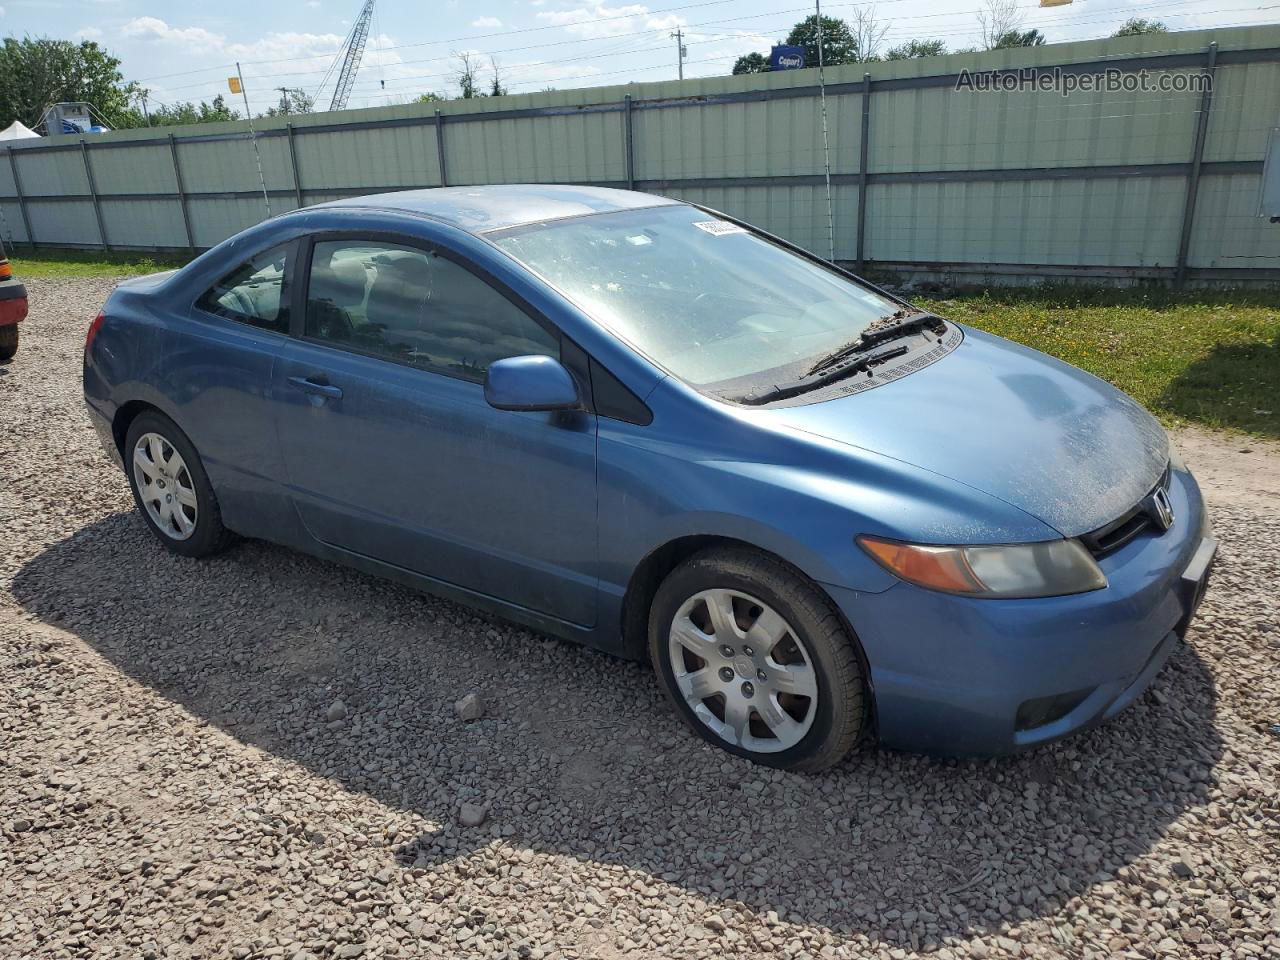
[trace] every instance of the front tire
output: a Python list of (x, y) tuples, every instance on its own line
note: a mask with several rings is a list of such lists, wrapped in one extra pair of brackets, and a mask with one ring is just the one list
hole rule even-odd
[(19, 342), (19, 328), (17, 323), (0, 327), (0, 362), (7, 362), (15, 356)]
[(765, 765), (800, 771), (819, 771), (838, 763), (856, 744), (864, 727), (867, 701), (863, 671), (854, 638), (850, 636), (829, 598), (797, 571), (773, 557), (747, 548), (721, 546), (698, 553), (672, 571), (657, 590), (650, 612), (648, 651), (665, 694), (697, 734), (718, 747)]
[(205, 557), (221, 551), (235, 538), (222, 524), (218, 504), (207, 475), (192, 443), (173, 421), (161, 414), (149, 411), (135, 417), (127, 432), (124, 453), (126, 471), (138, 510), (159, 541), (172, 552), (189, 557)]

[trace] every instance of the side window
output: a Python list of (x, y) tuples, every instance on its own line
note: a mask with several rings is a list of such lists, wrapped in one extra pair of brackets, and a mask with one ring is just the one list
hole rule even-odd
[(262, 328), (282, 333), (288, 333), (288, 294), (285, 288), (285, 265), (287, 246), (280, 246), (260, 254), (220, 280), (197, 300), (197, 306), (216, 315)]
[(305, 336), (441, 373), (479, 381), (491, 363), (506, 357), (537, 354), (559, 357), (558, 340), (490, 285), (450, 259), (417, 248), (384, 243), (344, 240), (314, 244), (305, 323)]

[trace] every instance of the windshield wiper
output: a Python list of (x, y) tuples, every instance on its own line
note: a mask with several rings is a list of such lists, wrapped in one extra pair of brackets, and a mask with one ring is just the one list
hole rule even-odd
[(835, 361), (817, 372), (811, 371), (798, 380), (773, 386), (764, 392), (736, 398), (739, 402), (750, 405), (757, 405), (792, 397), (862, 371), (869, 371), (873, 367), (907, 353), (909, 348), (906, 344), (872, 350), (861, 349), (842, 361)]
[(883, 317), (864, 330), (857, 339), (841, 347), (818, 360), (807, 373), (811, 375), (838, 365), (848, 358), (863, 353), (874, 346), (926, 327), (937, 330), (946, 328), (942, 319), (926, 312), (901, 310), (894, 314)]

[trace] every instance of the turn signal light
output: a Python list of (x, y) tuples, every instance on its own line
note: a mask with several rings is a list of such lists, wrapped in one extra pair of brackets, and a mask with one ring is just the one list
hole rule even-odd
[(863, 547), (886, 568), (908, 582), (943, 591), (963, 593), (981, 593), (983, 588), (969, 568), (961, 552), (944, 547), (929, 547), (863, 537), (859, 541)]

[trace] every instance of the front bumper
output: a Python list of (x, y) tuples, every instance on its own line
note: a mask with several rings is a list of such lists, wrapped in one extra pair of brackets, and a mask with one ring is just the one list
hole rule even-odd
[(1200, 490), (1190, 473), (1174, 471), (1169, 492), (1176, 518), (1173, 527), (1159, 536), (1147, 532), (1100, 562), (1109, 582), (1105, 589), (1073, 596), (1015, 600), (974, 599), (947, 595), (900, 582), (879, 595), (828, 588), (860, 638), (868, 661), (880, 740), (885, 746), (942, 753), (1002, 754), (1056, 739), (1113, 717), (1142, 693), (1180, 643), (1204, 591), (1218, 545), (1208, 532)]

